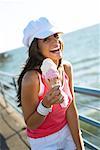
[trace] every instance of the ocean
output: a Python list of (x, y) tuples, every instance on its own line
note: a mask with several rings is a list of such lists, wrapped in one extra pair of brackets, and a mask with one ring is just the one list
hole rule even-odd
[[(64, 47), (63, 56), (64, 60), (70, 61), (71, 62), (73, 66), (74, 78), (74, 84), (80, 86), (85, 87), (96, 88), (100, 88), (100, 24), (97, 24), (83, 29), (77, 30), (78, 31), (68, 33), (63, 35), (62, 38), (64, 42)], [(0, 57), (0, 70), (6, 72), (13, 74), (17, 77), (20, 73), (24, 65), (27, 58), (27, 50), (25, 47), (22, 47), (11, 50), (5, 53), (6, 55), (6, 57), (1, 59)], [(76, 94), (76, 102), (77, 104), (80, 103), (84, 105), (89, 105), (97, 108), (100, 106), (100, 102), (99, 98), (88, 96), (87, 96), (80, 94)], [(100, 121), (100, 112), (98, 112), (95, 110), (93, 110), (84, 106), (80, 106), (79, 104), (78, 109), (79, 113), (85, 115), (86, 115), (99, 121)], [(83, 124), (81, 125), (87, 128), (91, 132), (95, 130), (95, 134), (98, 135), (100, 134), (100, 130), (89, 127)]]

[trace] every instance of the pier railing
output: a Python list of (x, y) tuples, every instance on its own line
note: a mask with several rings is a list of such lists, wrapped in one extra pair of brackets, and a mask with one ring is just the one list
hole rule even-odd
[[(14, 107), (19, 113), (23, 114), (22, 113), (21, 109), (17, 107), (17, 95), (16, 97), (17, 91), (17, 76), (7, 73), (0, 71), (0, 93), (3, 97), (5, 101), (6, 106), (6, 108), (9, 103), (12, 107)], [(98, 139), (96, 141), (96, 143), (99, 143), (100, 139), (100, 136), (94, 135), (93, 133), (89, 133), (86, 129), (82, 128), (81, 128), (83, 135), (85, 145), (88, 149), (95, 150), (99, 150), (100, 148), (98, 144), (93, 144), (89, 139), (93, 137), (94, 139)], [(100, 89), (89, 88), (77, 86), (75, 86), (74, 89), (76, 94), (87, 95), (93, 97), (95, 97), (100, 98)], [(80, 113), (79, 116), (80, 121), (83, 125), (84, 123), (88, 125), (88, 128), (98, 128), (97, 130), (99, 131), (98, 129), (100, 129), (100, 121), (97, 120), (87, 116), (88, 115), (84, 115)], [(98, 111), (99, 115), (100, 115), (100, 108), (98, 107), (93, 106), (86, 104), (88, 105), (79, 102), (79, 104), (77, 101), (77, 105), (79, 105), (82, 109), (84, 106), (91, 110), (92, 109), (96, 111)], [(87, 136), (88, 138), (85, 137)], [(100, 100), (99, 98), (98, 100)]]
[[(97, 127), (97, 132), (99, 132), (98, 134), (99, 136), (95, 135), (94, 134), (89, 132), (85, 129), (83, 128), (81, 129), (83, 133), (83, 136), (84, 134), (87, 135), (89, 140), (88, 140), (84, 137), (84, 142), (87, 148), (88, 147), (90, 149), (95, 150), (99, 150), (100, 148), (100, 130), (99, 131), (100, 127), (100, 121), (99, 121), (95, 119), (82, 114), (80, 114), (79, 117), (80, 121), (85, 123), (84, 127), (86, 125), (87, 127), (86, 123), (87, 125), (88, 123), (88, 128), (90, 128), (90, 131), (94, 129), (95, 131)], [(90, 88), (83, 87), (77, 86), (75, 86), (74, 89), (75, 93), (81, 94), (83, 97), (87, 95), (87, 96), (91, 96), (92, 98), (95, 97), (97, 98), (97, 102), (98, 100), (100, 105), (100, 103), (100, 89)], [(99, 104), (98, 107), (96, 106), (91, 105), (87, 103), (88, 104), (83, 104), (79, 102), (76, 104), (82, 107), (80, 108), (84, 107), (89, 109), (90, 110), (94, 110), (95, 113), (99, 116), (97, 117), (100, 118), (100, 106)], [(91, 141), (96, 141), (96, 143), (99, 143), (99, 144), (96, 144), (99, 146), (97, 146), (91, 142), (89, 142), (90, 139), (94, 139)], [(84, 110), (84, 111), (88, 111), (86, 110), (88, 109)], [(92, 113), (93, 111), (90, 111)], [(88, 115), (88, 112), (87, 113)]]

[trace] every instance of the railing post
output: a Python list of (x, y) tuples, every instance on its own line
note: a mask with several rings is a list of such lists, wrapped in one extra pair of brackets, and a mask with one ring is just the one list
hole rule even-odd
[(12, 77), (13, 82), (15, 89), (16, 93), (17, 91), (17, 87), (15, 79), (15, 77)]
[(5, 107), (8, 107), (8, 103), (7, 103), (4, 90), (4, 86), (0, 83), (1, 91), (1, 93), (3, 97), (5, 103)]

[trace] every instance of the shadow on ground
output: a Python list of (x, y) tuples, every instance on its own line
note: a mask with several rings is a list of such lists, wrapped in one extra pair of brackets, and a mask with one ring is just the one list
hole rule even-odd
[(6, 140), (2, 134), (0, 132), (0, 150), (9, 150), (9, 147), (7, 145)]

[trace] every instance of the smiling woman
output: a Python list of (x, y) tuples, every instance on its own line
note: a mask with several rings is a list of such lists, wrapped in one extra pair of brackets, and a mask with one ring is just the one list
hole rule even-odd
[[(27, 127), (27, 132), (28, 140), (30, 144), (32, 150), (53, 150), (61, 149), (66, 150), (84, 150), (84, 146), (80, 131), (78, 120), (78, 116), (77, 111), (75, 106), (74, 93), (72, 71), (72, 67), (70, 63), (63, 64), (63, 59), (62, 55), (63, 43), (60, 38), (60, 33), (62, 33), (60, 29), (56, 28), (47, 18), (42, 17), (37, 20), (29, 22), (29, 23), (24, 30), (24, 36), (23, 40), (24, 44), (28, 47), (29, 51), (29, 57), (24, 68), (19, 77), (18, 82), (18, 98), (19, 106), (22, 106), (22, 110)], [(56, 69), (51, 71), (51, 77), (50, 75), (51, 80), (44, 76), (42, 71), (43, 63), (45, 64), (44, 68), (48, 69), (50, 67), (47, 65), (51, 65), (51, 69)], [(52, 86), (52, 77), (58, 74), (58, 78), (60, 85)], [(68, 101), (67, 105), (63, 108), (61, 104), (66, 101)], [(49, 59), (49, 63), (48, 64), (46, 60)]]

